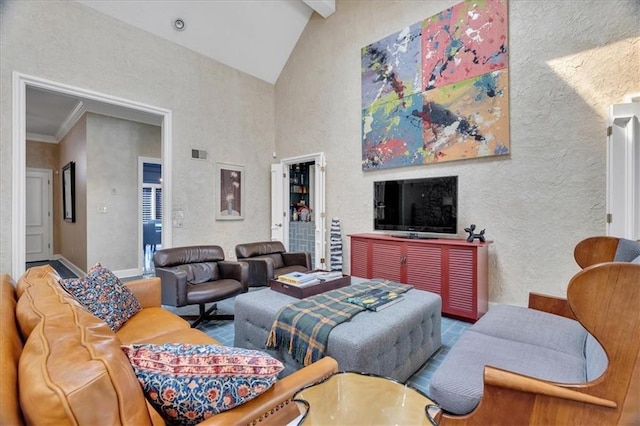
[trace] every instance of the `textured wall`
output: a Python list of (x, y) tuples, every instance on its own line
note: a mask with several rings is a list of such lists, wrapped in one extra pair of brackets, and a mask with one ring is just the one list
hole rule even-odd
[[(525, 304), (530, 289), (563, 296), (569, 279), (578, 270), (571, 255), (575, 243), (584, 237), (605, 232), (605, 134), (607, 105), (622, 102), (625, 95), (639, 90), (640, 9), (638, 1), (509, 1), (509, 47), (511, 156), (470, 160), (364, 173), (361, 169), (361, 123), (360, 48), (457, 3), (453, 1), (354, 1), (338, 0), (336, 13), (326, 20), (313, 15), (276, 85), (276, 142), (279, 156), (286, 157), (324, 150), (327, 158), (327, 217), (341, 218), (343, 235), (372, 231), (372, 182), (376, 180), (448, 175), (459, 175), (459, 225), (461, 230), (471, 222), (486, 230), (487, 236), (496, 242), (490, 247), (490, 302)], [(344, 252), (345, 271), (349, 265), (349, 246), (347, 238)]]
[[(88, 171), (87, 188), (87, 265), (90, 267), (98, 262), (113, 270), (125, 270), (138, 268), (138, 261), (142, 256), (142, 245), (138, 243), (138, 208), (140, 195), (138, 191), (138, 160), (139, 156), (161, 158), (161, 132), (159, 127), (90, 113), (87, 117), (87, 167)], [(107, 207), (106, 214), (97, 212), (102, 205)]]
[(62, 168), (71, 161), (75, 162), (74, 170), (75, 174), (75, 222), (65, 222), (63, 215), (58, 216), (57, 222), (60, 229), (58, 245), (60, 251), (53, 254), (60, 254), (81, 270), (87, 270), (87, 145), (87, 115), (85, 114), (62, 139), (59, 144), (59, 160), (58, 169), (62, 175)]
[[(139, 30), (73, 1), (1, 1), (0, 6), (0, 175), (0, 203), (4, 206), (0, 211), (0, 271), (11, 271), (12, 259), (12, 192), (12, 109), (11, 100), (12, 72), (16, 71), (70, 85), (173, 110), (173, 201), (184, 208), (184, 228), (172, 228), (174, 245), (210, 243), (220, 244), (228, 252), (239, 242), (269, 239), (270, 174), (271, 154), (274, 149), (274, 86), (223, 65), (170, 42)], [(216, 182), (215, 161), (244, 165), (246, 169), (246, 191), (252, 195), (245, 200), (245, 221), (215, 221), (214, 206)], [(209, 151), (208, 161), (191, 160), (192, 147)]]

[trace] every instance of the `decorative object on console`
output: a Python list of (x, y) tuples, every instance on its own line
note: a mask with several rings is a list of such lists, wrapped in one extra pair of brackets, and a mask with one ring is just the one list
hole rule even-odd
[(477, 239), (481, 242), (485, 242), (485, 229), (484, 229), (478, 233), (474, 233), (476, 226), (475, 224), (471, 224), (468, 228), (465, 228), (465, 232), (469, 234), (466, 240), (468, 242), (472, 242), (476, 239)]
[(236, 165), (221, 163), (217, 163), (216, 166), (219, 182), (218, 205), (216, 209), (216, 220), (244, 220), (243, 202), (244, 186), (244, 167)]
[(489, 0), (485, 2), (464, 1), (432, 17), (416, 23), (361, 49), (362, 88), (362, 167), (364, 171), (506, 154), (510, 153), (507, 38), (508, 21), (507, 0)]
[(341, 272), (343, 269), (342, 241), (341, 232), (341, 226), (340, 221), (337, 217), (333, 217), (332, 221), (330, 233), (330, 271), (337, 271)]

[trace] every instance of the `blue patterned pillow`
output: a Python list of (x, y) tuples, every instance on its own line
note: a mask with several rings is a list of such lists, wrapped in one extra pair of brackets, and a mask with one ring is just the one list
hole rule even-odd
[(126, 321), (142, 309), (137, 299), (129, 289), (110, 271), (99, 263), (90, 269), (88, 273), (83, 277), (75, 279), (65, 279), (59, 280), (62, 286), (94, 315), (106, 322), (114, 332), (119, 330)]
[(144, 344), (122, 345), (132, 365), (147, 398), (168, 424), (190, 425), (199, 423), (216, 414), (242, 404), (254, 398), (271, 387), (284, 367), (281, 362), (263, 352), (259, 351), (214, 345), (166, 344), (162, 345)]

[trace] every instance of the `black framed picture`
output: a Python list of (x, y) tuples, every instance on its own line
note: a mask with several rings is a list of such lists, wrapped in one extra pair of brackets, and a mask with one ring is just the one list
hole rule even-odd
[(63, 215), (64, 221), (72, 223), (75, 222), (75, 162), (70, 162), (62, 168), (62, 174)]

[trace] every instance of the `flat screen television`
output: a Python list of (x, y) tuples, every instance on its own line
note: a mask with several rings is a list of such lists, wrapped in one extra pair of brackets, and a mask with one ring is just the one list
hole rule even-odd
[(457, 234), (457, 214), (458, 176), (447, 176), (445, 177), (435, 177), (399, 180), (378, 181), (374, 182), (374, 229), (382, 231), (399, 231), (410, 232), (409, 236), (420, 237), (414, 233), (445, 234)]

